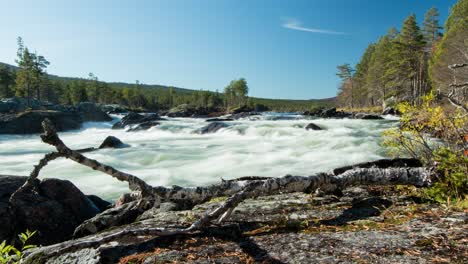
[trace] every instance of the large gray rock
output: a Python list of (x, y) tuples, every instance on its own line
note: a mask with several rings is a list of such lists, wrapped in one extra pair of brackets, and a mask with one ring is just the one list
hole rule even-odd
[(314, 110), (304, 112), (303, 114), (307, 116), (311, 116), (323, 118), (343, 118), (350, 117), (353, 115), (352, 114), (342, 111), (337, 111), (337, 109), (335, 108), (315, 108), (317, 109), (312, 109)]
[(9, 210), (9, 199), (12, 193), (16, 190), (23, 185), (27, 178), (27, 177), (0, 175), (0, 236), (0, 241), (7, 240), (11, 239), (14, 225), (15, 225), (14, 221)]
[[(136, 130), (143, 130), (160, 124), (156, 121), (166, 120), (162, 118), (157, 114), (152, 114), (144, 115), (132, 112), (130, 113), (124, 117), (118, 122), (113, 125), (112, 129), (122, 129), (128, 126), (133, 126), (140, 127)], [(139, 126), (136, 125), (141, 125)]]
[(129, 111), (130, 110), (126, 107), (121, 105), (115, 104), (108, 104), (106, 105), (102, 105), (100, 106), (101, 110), (109, 114), (117, 114), (128, 113)]
[(385, 119), (379, 115), (374, 114), (362, 113), (355, 113), (354, 115), (353, 113), (353, 118), (357, 119), (370, 120), (376, 120)]
[[(86, 220), (93, 217), (101, 211), (96, 204), (69, 181), (65, 180), (53, 179), (36, 180), (33, 185), (33, 190), (25, 190), (17, 194), (14, 204), (8, 206), (8, 201), (12, 193), (16, 191), (25, 181), (27, 177), (7, 176), (0, 175), (0, 218), (2, 221), (0, 227), (0, 241), (6, 240), (10, 241), (16, 238), (16, 235), (28, 229), (38, 231), (32, 243), (46, 245), (60, 242), (71, 238), (76, 227)], [(5, 223), (14, 223), (9, 226)], [(102, 203), (98, 206), (102, 207)]]
[(180, 105), (170, 109), (167, 114), (168, 117), (190, 117), (196, 114), (196, 109), (188, 104), (183, 104), (181, 105)]
[(101, 144), (99, 147), (99, 149), (108, 148), (124, 148), (129, 146), (129, 145), (124, 143), (119, 139), (113, 136), (108, 136)]
[(76, 107), (77, 111), (81, 114), (81, 116), (84, 122), (92, 121), (93, 122), (107, 122), (112, 120), (112, 119), (108, 114), (101, 110), (101, 107), (97, 106), (95, 103), (89, 102), (80, 102)]
[(6, 98), (0, 99), (0, 113), (16, 113), (24, 111), (28, 109), (37, 110), (46, 110), (53, 106), (54, 105), (48, 102), (39, 101), (35, 99), (30, 99), (28, 104), (28, 100), (25, 98), (17, 97), (13, 97), (11, 98)]
[(401, 115), (401, 114), (399, 110), (392, 107), (388, 107), (383, 110), (382, 115)]
[(203, 127), (195, 132), (195, 133), (202, 134), (214, 133), (220, 130), (221, 129), (230, 126), (222, 122), (212, 122), (208, 125)]
[(319, 126), (313, 123), (309, 123), (306, 127), (305, 129), (308, 130), (321, 130), (323, 129)]
[(82, 119), (79, 113), (74, 111), (70, 112), (66, 112), (42, 110), (35, 111), (29, 111), (18, 114), (0, 114), (0, 134), (26, 134), (39, 133), (43, 132), (41, 123), (46, 118), (50, 119), (58, 131), (62, 131), (74, 129), (78, 129), (81, 127)]

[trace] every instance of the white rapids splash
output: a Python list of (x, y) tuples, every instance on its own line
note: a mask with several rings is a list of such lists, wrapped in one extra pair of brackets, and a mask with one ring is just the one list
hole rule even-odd
[[(313, 119), (305, 119), (302, 115), (267, 113), (252, 120), (246, 119), (227, 123), (231, 125), (213, 134), (199, 135), (191, 132), (208, 124), (204, 119), (180, 118), (170, 118), (159, 126), (146, 131), (136, 132), (126, 132), (122, 130), (111, 130), (112, 123), (86, 123), (81, 130), (59, 133), (66, 145), (76, 149), (98, 146), (109, 135), (115, 136), (132, 147), (123, 149), (108, 149), (87, 153), (85, 155), (123, 171), (137, 175), (152, 185), (164, 185), (199, 186), (244, 176), (261, 176), (308, 175), (342, 166), (386, 157), (386, 151), (380, 145), (383, 131), (398, 124), (393, 120)], [(68, 160), (60, 159), (49, 164), (41, 173), (42, 177), (66, 179), (71, 181), (87, 194), (95, 194), (107, 199), (114, 199), (129, 189), (127, 185), (101, 173)], [(27, 175), (44, 154), (53, 150), (52, 146), (44, 145), (37, 134), (25, 136), (0, 135), (0, 174), (15, 175)], [(325, 129), (321, 131), (306, 131), (305, 126), (311, 121)]]

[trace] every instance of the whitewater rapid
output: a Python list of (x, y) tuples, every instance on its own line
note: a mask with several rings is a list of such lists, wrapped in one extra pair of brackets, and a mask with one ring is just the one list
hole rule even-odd
[[(107, 149), (86, 153), (85, 155), (123, 171), (139, 176), (152, 185), (161, 185), (200, 186), (218, 182), (222, 179), (231, 179), (243, 176), (266, 176), (279, 177), (287, 174), (304, 176), (346, 165), (387, 157), (385, 149), (381, 146), (382, 134), (384, 130), (397, 125), (396, 120), (308, 119), (300, 115), (268, 113), (261, 116), (243, 120), (227, 122), (230, 126), (213, 134), (199, 135), (191, 132), (208, 124), (205, 119), (185, 118), (170, 118), (159, 126), (146, 131), (132, 132), (111, 129), (112, 124), (117, 121), (102, 123), (85, 123), (81, 130), (59, 133), (62, 139), (69, 147), (77, 149), (98, 146), (109, 135), (115, 136), (132, 147), (121, 149)], [(64, 159), (60, 159), (51, 163), (41, 171), (41, 177), (66, 179), (71, 181), (87, 194), (95, 194), (109, 200), (117, 198), (121, 194), (128, 191), (127, 185), (99, 172)], [(13, 175), (28, 175), (36, 163), (53, 148), (41, 142), (38, 134), (25, 136), (13, 135), (0, 135), (0, 174)], [(325, 129), (321, 131), (306, 131), (305, 126), (311, 121)]]

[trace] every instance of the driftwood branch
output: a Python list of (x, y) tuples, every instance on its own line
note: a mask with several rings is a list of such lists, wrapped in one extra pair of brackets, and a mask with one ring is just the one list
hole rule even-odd
[(141, 192), (142, 196), (149, 196), (151, 192), (152, 187), (144, 181), (137, 177), (128, 173), (125, 173), (115, 169), (111, 166), (105, 165), (95, 160), (86, 157), (77, 151), (75, 151), (66, 146), (58, 136), (55, 128), (52, 123), (49, 119), (45, 119), (42, 124), (45, 133), (41, 137), (43, 142), (53, 145), (62, 156), (72, 160), (83, 165), (91, 168), (95, 170), (100, 171), (109, 175), (121, 181), (125, 181), (129, 183), (129, 188), (133, 191), (137, 191)]
[(448, 66), (448, 68), (453, 70), (456, 69), (466, 67), (468, 67), (468, 63), (461, 63), (459, 64), (452, 64)]
[(52, 152), (52, 153), (47, 154), (39, 161), (38, 165), (35, 165), (33, 170), (24, 184), (11, 195), (9, 202), (13, 204), (17, 195), (17, 194), (33, 186), (33, 183), (38, 177), (41, 169), (45, 167), (49, 162), (64, 156), (60, 153), (56, 152)]

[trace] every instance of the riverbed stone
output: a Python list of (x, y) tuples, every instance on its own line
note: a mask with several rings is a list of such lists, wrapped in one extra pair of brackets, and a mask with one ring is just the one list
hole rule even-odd
[(85, 220), (90, 218), (101, 212), (94, 202), (83, 194), (80, 190), (69, 181), (65, 180), (53, 179), (35, 180), (31, 189), (26, 189), (18, 193), (14, 204), (9, 204), (10, 195), (14, 192), (26, 181), (26, 177), (10, 176), (0, 175), (0, 218), (2, 221), (0, 227), (0, 240), (14, 241), (17, 237), (17, 234), (24, 232), (28, 229), (37, 232), (30, 243), (45, 245), (61, 242), (71, 238), (75, 228)]

